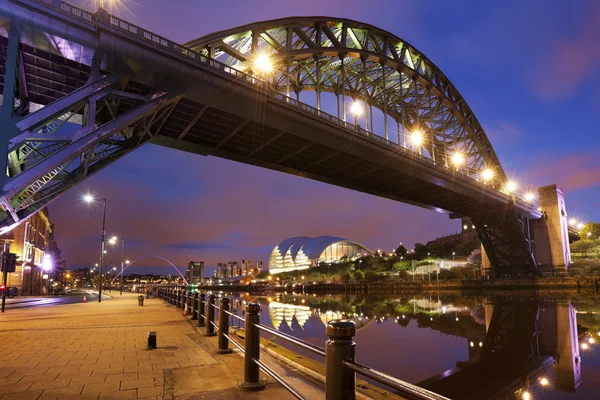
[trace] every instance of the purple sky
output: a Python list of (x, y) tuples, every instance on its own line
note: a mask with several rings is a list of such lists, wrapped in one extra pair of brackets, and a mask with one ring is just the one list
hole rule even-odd
[[(217, 31), (256, 21), (298, 15), (322, 15), (355, 19), (383, 28), (406, 40), (430, 58), (453, 82), (474, 111), (489, 136), (507, 173), (524, 184), (537, 185), (556, 183), (566, 191), (569, 214), (587, 220), (599, 220), (600, 196), (600, 45), (600, 3), (581, 0), (574, 8), (570, 2), (528, 1), (478, 2), (474, 1), (428, 2), (331, 0), (277, 1), (244, 1), (147, 0), (136, 2), (126, 1), (115, 14), (180, 43)], [(91, 265), (98, 259), (102, 208), (80, 204), (80, 194), (89, 191), (108, 198), (107, 232), (126, 237), (125, 254), (130, 259), (152, 254), (166, 257), (181, 267), (191, 260), (203, 260), (208, 264), (245, 258), (267, 261), (270, 251), (278, 242), (292, 236), (336, 235), (389, 251), (400, 242), (413, 245), (459, 229), (459, 223), (441, 214), (304, 179), (211, 157), (201, 157), (147, 144), (63, 196), (49, 207), (59, 245), (70, 267)], [(148, 259), (138, 264), (156, 267), (145, 271), (165, 273), (164, 262)], [(82, 0), (73, 3), (91, 8), (92, 0)], [(108, 258), (119, 259), (121, 252), (111, 251)]]

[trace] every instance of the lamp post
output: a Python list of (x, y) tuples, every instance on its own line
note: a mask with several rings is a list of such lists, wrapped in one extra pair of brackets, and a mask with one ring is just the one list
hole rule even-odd
[(121, 251), (122, 249), (121, 256), (121, 264), (120, 283), (120, 296), (122, 296), (123, 290), (123, 281), (124, 261), (124, 240), (126, 240), (122, 237), (117, 237), (115, 236), (110, 239), (109, 243), (114, 245), (118, 241), (122, 242), (121, 243)]
[(452, 259), (454, 262), (455, 258), (455, 252), (453, 252), (452, 255)]
[[(103, 220), (102, 224), (101, 245), (101, 254), (99, 266), (99, 281), (98, 300), (99, 304), (101, 302), (102, 288), (102, 276), (103, 262), (105, 251), (105, 246), (106, 224), (106, 213), (107, 201), (105, 197), (100, 199), (103, 203)], [(84, 200), (88, 203), (93, 203), (95, 200), (93, 196), (89, 194), (84, 196)]]

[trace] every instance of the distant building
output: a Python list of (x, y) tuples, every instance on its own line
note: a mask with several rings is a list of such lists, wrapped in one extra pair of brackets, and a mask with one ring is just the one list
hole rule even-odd
[(262, 273), (263, 266), (263, 262), (261, 261), (246, 260), (242, 260), (242, 270), (241, 272), (242, 276), (257, 276), (261, 271)]
[(186, 272), (186, 280), (190, 283), (200, 283), (204, 281), (204, 261), (196, 262), (191, 261), (188, 265), (188, 269)]
[(317, 238), (303, 237), (295, 237), (283, 241), (274, 248), (269, 259), (269, 273), (274, 274), (296, 270), (301, 270), (316, 266), (321, 262), (336, 263), (345, 260), (352, 260), (364, 255), (373, 253), (373, 252), (361, 244), (337, 237), (327, 236), (315, 237)]
[(228, 278), (250, 276), (255, 276), (259, 274), (262, 270), (262, 261), (242, 260), (241, 266), (237, 261), (231, 261), (226, 263), (222, 262), (217, 263), (217, 267), (214, 276), (216, 278), (222, 279), (223, 278)]
[[(0, 251), (14, 253), (18, 255), (16, 271), (7, 275), (7, 285), (18, 287), (19, 295), (38, 295), (43, 294), (47, 287), (50, 279), (54, 279), (54, 273), (58, 277), (64, 268), (61, 263), (59, 251), (54, 240), (53, 227), (50, 221), (47, 208), (44, 208), (11, 231), (0, 236)], [(49, 275), (42, 270), (42, 261), (47, 253), (52, 255), (53, 268)]]
[(477, 231), (476, 233), (475, 227), (472, 223), (470, 219), (463, 219), (462, 221), (461, 232), (454, 234), (439, 237), (434, 240), (427, 242), (426, 247), (435, 246), (453, 246), (459, 244), (465, 245), (473, 242), (478, 240)]

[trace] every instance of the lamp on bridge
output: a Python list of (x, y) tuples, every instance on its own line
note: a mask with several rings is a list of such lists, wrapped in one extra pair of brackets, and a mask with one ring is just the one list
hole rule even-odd
[(273, 61), (268, 53), (262, 52), (257, 54), (254, 58), (253, 63), (254, 69), (256, 73), (264, 74), (266, 75), (272, 73), (274, 69), (274, 65)]
[(357, 131), (359, 126), (358, 124), (358, 120), (359, 116), (363, 114), (363, 108), (360, 102), (356, 101), (355, 101), (351, 104), (350, 109), (351, 113), (354, 114), (355, 118), (355, 124)]
[(525, 201), (529, 202), (533, 202), (534, 201), (536, 196), (535, 195), (533, 192), (527, 192), (525, 195)]
[(410, 137), (410, 141), (414, 147), (415, 146), (417, 148), (417, 152), (420, 156), (421, 152), (421, 145), (423, 144), (424, 140), (423, 132), (420, 130), (416, 130), (411, 133)]
[(511, 180), (507, 182), (505, 187), (506, 191), (508, 194), (512, 193), (516, 190), (518, 186), (517, 183)]
[(483, 170), (481, 174), (482, 179), (485, 183), (489, 183), (493, 178), (494, 176), (494, 172), (492, 169), (488, 168), (487, 168)]

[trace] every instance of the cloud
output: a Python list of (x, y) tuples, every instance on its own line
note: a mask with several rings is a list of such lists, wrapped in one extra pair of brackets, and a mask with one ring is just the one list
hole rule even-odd
[(173, 243), (163, 246), (164, 248), (175, 249), (195, 250), (216, 249), (230, 249), (233, 247), (227, 244), (221, 243), (210, 242), (198, 241), (193, 241), (191, 242)]
[(585, 82), (598, 75), (600, 68), (600, 48), (596, 40), (600, 35), (600, 4), (593, 2), (590, 9), (583, 7), (579, 10), (583, 15), (579, 16), (582, 20), (575, 32), (569, 36), (556, 36), (548, 40), (548, 44), (538, 61), (529, 72), (529, 84), (536, 95), (543, 99), (556, 100), (567, 100), (571, 98), (584, 86)]
[(527, 172), (532, 181), (541, 184), (548, 184), (549, 177), (566, 191), (576, 191), (596, 187), (600, 185), (600, 160), (598, 157), (599, 148), (585, 152), (576, 154), (567, 154), (562, 156), (556, 155), (546, 155), (535, 165)]

